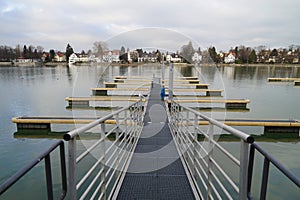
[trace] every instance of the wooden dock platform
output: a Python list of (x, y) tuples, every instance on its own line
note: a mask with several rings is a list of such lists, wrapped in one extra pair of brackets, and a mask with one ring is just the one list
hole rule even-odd
[[(174, 79), (174, 83), (179, 82), (187, 83), (194, 84), (198, 84), (201, 82), (199, 80), (195, 80), (191, 79), (192, 80), (180, 79)], [(165, 79), (161, 81), (163, 81), (163, 83), (169, 82), (168, 81), (170, 80)]]
[(117, 83), (128, 83), (132, 82), (137, 83), (150, 83), (153, 81), (146, 79), (114, 79), (114, 82)]
[(91, 88), (92, 92), (93, 95), (96, 96), (106, 96), (108, 95), (108, 91), (132, 91), (145, 92), (149, 92), (150, 90), (150, 88), (136, 87), (134, 88)]
[(180, 103), (225, 103), (225, 108), (230, 109), (245, 109), (247, 108), (247, 104), (250, 103), (250, 100), (246, 99), (183, 99), (181, 100), (174, 100), (175, 102)]
[[(298, 135), (299, 136), (300, 125), (300, 121), (299, 120), (281, 119), (227, 119), (223, 120), (217, 120), (227, 125), (232, 126), (259, 126), (264, 127), (264, 132), (271, 133), (294, 133)], [(209, 122), (205, 120), (201, 120), (197, 123), (200, 125), (209, 125)], [(195, 123), (191, 122), (188, 125), (192, 126)]]
[[(191, 87), (195, 87), (195, 89), (208, 89), (209, 84), (199, 84), (201, 83), (197, 84), (183, 83), (176, 83), (174, 84), (175, 88), (177, 86), (189, 88)], [(168, 84), (162, 84), (166, 87), (168, 87)]]
[[(75, 106), (76, 107), (89, 107), (91, 101), (125, 101), (134, 102), (139, 101), (140, 97), (136, 96), (98, 96), (92, 96), (90, 97), (69, 97), (65, 98), (69, 105), (71, 107)], [(142, 101), (146, 101), (144, 98)]]
[[(127, 83), (113, 82), (104, 82), (105, 87), (108, 88), (116, 88), (120, 85), (121, 86), (128, 86), (137, 85), (136, 83), (132, 82)], [(138, 86), (140, 87), (149, 87), (153, 84), (149, 83), (144, 83), (141, 85)]]
[[(179, 88), (177, 89), (173, 89), (174, 94), (177, 95), (178, 95), (178, 92), (189, 92), (191, 96), (196, 96), (201, 94), (199, 93), (205, 93), (205, 96), (222, 96), (222, 94), (223, 90), (217, 90), (205, 89), (201, 89), (185, 88)], [(166, 88), (166, 93), (168, 90), (168, 88)]]
[[(33, 116), (29, 117), (25, 116), (20, 116), (22, 117), (16, 117), (12, 118), (12, 122), (17, 124), (17, 127), (18, 131), (23, 130), (47, 130), (51, 131), (51, 124), (87, 124), (99, 118), (95, 117), (79, 117), (59, 116)], [(116, 122), (115, 120), (111, 119), (105, 121), (106, 124), (115, 124)]]
[(300, 78), (268, 78), (268, 82), (291, 82), (298, 81), (296, 82), (300, 81)]
[(152, 76), (150, 79), (149, 76), (114, 76), (114, 79), (146, 79), (150, 81), (152, 81)]
[[(17, 130), (24, 130), (28, 129), (33, 130), (51, 130), (51, 124), (84, 124), (89, 123), (99, 118), (94, 117), (68, 117), (56, 116), (58, 117), (41, 116), (37, 117), (35, 116), (31, 117), (24, 116), (12, 118), (12, 122), (17, 124)], [(266, 132), (285, 133), (299, 133), (300, 125), (300, 120), (280, 119), (226, 119), (224, 120), (218, 120), (225, 124), (231, 126), (259, 126), (264, 127)], [(209, 125), (209, 122), (205, 120), (199, 120), (198, 125)], [(106, 124), (115, 124), (117, 120), (111, 119), (105, 121)], [(190, 122), (183, 125), (190, 125), (190, 126), (194, 125), (194, 122)], [(119, 123), (123, 123), (123, 119), (119, 119)]]

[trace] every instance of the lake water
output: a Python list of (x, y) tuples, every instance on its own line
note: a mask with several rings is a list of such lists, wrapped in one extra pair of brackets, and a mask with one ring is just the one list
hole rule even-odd
[[(123, 67), (116, 66), (112, 67), (102, 66), (82, 66), (26, 67), (0, 67), (0, 91), (1, 97), (0, 114), (0, 183), (1, 183), (31, 161), (58, 139), (50, 138), (31, 138), (15, 135), (16, 125), (11, 122), (12, 118), (18, 116), (70, 116), (106, 115), (109, 111), (101, 110), (97, 111), (67, 110), (65, 98), (71, 96), (91, 96), (91, 87), (102, 86), (104, 81), (112, 81), (112, 76), (121, 75), (161, 77), (161, 69), (155, 65)], [(223, 113), (217, 112), (215, 115), (230, 118), (257, 118), (280, 119), (300, 119), (300, 87), (296, 87), (291, 83), (271, 83), (267, 82), (267, 77), (300, 77), (300, 68), (292, 66), (288, 67), (265, 66), (255, 67), (189, 67), (175, 65), (175, 76), (199, 76), (202, 81), (209, 84), (211, 89), (224, 89), (224, 98), (231, 99), (248, 99), (252, 102), (247, 106), (249, 110), (245, 112), (229, 112)], [(293, 172), (300, 177), (300, 161), (299, 157), (300, 147), (299, 140), (288, 141), (284, 140), (258, 141), (264, 148)], [(19, 183), (1, 197), (0, 199), (24, 199), (24, 194), (29, 199), (41, 199), (45, 197), (43, 165), (39, 165), (36, 169), (31, 172)], [(277, 178), (277, 173), (269, 178), (277, 184), (270, 185), (272, 198), (280, 199), (285, 196), (277, 196), (276, 192), (280, 187), (282, 178)], [(261, 134), (263, 128), (247, 127), (236, 127), (253, 134)], [(69, 130), (74, 129), (75, 125), (54, 125), (53, 131)], [(299, 193), (298, 189), (292, 189), (284, 195), (291, 199), (296, 198)], [(232, 146), (239, 145), (233, 142), (224, 145)], [(54, 184), (59, 184), (59, 180), (54, 179)]]

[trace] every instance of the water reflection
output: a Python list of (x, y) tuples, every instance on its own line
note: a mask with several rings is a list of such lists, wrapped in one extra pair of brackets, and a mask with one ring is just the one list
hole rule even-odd
[[(150, 65), (126, 66), (109, 66), (105, 65), (93, 66), (72, 66), (68, 67), (64, 66), (48, 67), (0, 67), (0, 91), (3, 95), (1, 101), (0, 142), (0, 149), (2, 153), (0, 156), (0, 172), (6, 172), (0, 175), (1, 182), (25, 164), (52, 143), (54, 139), (61, 139), (60, 133), (52, 138), (39, 136), (35, 134), (23, 135), (13, 134), (16, 130), (15, 124), (11, 124), (11, 118), (21, 115), (36, 116), (72, 116), (74, 111), (84, 115), (95, 114), (88, 111), (76, 110), (71, 111), (66, 109), (67, 103), (64, 99), (69, 96), (91, 96), (90, 88), (104, 83), (104, 81), (112, 81), (113, 77), (117, 75), (159, 77), (161, 76), (161, 66), (158, 64), (148, 64)], [(229, 99), (250, 99), (251, 102), (247, 110), (242, 112), (227, 112), (225, 117), (232, 118), (256, 118), (299, 119), (300, 108), (299, 105), (300, 93), (298, 89), (291, 85), (286, 84), (274, 85), (267, 82), (267, 77), (300, 77), (300, 72), (299, 67), (290, 66), (286, 67), (274, 66), (246, 66), (238, 67), (228, 66), (224, 67), (198, 66), (185, 66), (175, 65), (176, 72), (176, 76), (196, 76), (200, 78), (202, 83), (210, 83), (210, 89), (222, 89), (223, 82), (226, 90), (226, 97)], [(274, 138), (270, 135), (267, 139), (266, 136), (257, 136), (257, 141), (268, 141), (265, 145), (268, 151), (299, 175), (299, 161), (298, 157), (300, 145), (299, 141), (299, 137), (291, 139)], [(255, 133), (255, 128), (251, 127), (246, 128), (250, 133)], [(98, 110), (96, 114), (99, 115), (105, 114), (103, 110)], [(168, 66), (166, 64), (166, 75), (166, 79), (168, 76)], [(68, 127), (62, 130), (68, 130), (75, 127)], [(216, 112), (222, 112), (227, 110), (221, 109)], [(233, 141), (227, 145), (232, 146)]]
[(299, 67), (291, 66), (292, 67), (285, 66), (287, 67), (275, 66), (270, 65), (268, 66), (241, 66), (237, 67), (233, 66), (226, 66), (218, 67), (223, 76), (226, 76), (226, 78), (236, 80), (242, 80), (247, 79), (254, 80), (252, 79), (259, 80), (267, 80), (268, 77), (278, 77), (287, 78), (296, 77), (300, 77), (300, 72)]

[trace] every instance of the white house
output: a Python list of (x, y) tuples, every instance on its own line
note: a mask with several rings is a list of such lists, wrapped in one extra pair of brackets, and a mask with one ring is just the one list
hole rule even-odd
[(118, 50), (113, 50), (109, 51), (105, 51), (103, 55), (103, 61), (106, 62), (120, 62), (119, 55), (120, 57), (120, 51)]
[(182, 62), (182, 61), (181, 57), (177, 54), (172, 54), (174, 55), (167, 55), (166, 57), (166, 61), (169, 62)]
[(230, 53), (225, 55), (224, 62), (228, 64), (230, 63), (234, 63), (236, 59), (236, 58), (232, 52), (230, 52)]
[(79, 57), (74, 53), (72, 53), (69, 58), (69, 64), (73, 64), (79, 61)]
[(202, 58), (202, 55), (199, 55), (199, 53), (195, 52), (192, 58), (192, 61), (196, 63), (197, 63), (201, 62)]

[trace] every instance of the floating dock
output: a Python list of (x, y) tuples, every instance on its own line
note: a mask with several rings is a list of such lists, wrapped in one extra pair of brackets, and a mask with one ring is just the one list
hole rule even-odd
[(124, 91), (141, 92), (148, 92), (151, 90), (148, 88), (137, 87), (135, 88), (91, 88), (92, 92), (93, 95), (96, 96), (106, 96), (108, 95), (108, 91)]
[[(18, 117), (12, 118), (12, 122), (17, 124), (17, 127), (18, 131), (23, 130), (47, 130), (51, 131), (51, 124), (86, 124), (91, 122), (94, 121), (100, 118), (94, 117), (68, 117), (56, 116), (58, 117), (51, 116), (53, 117), (47, 116), (41, 116), (37, 117), (33, 116), (34, 117), (21, 116), (23, 117)], [(116, 122), (115, 120), (111, 119), (105, 121), (106, 124), (115, 124)]]
[[(174, 94), (177, 95), (179, 94), (177, 93), (183, 92), (187, 92), (191, 93), (188, 95), (193, 96), (199, 96), (201, 92), (202, 93), (205, 93), (205, 96), (222, 96), (222, 94), (223, 90), (219, 90), (203, 89), (199, 89), (187, 88), (183, 88), (181, 89), (173, 89)], [(168, 88), (166, 88), (166, 91), (168, 91)]]
[[(129, 83), (112, 82), (104, 82), (105, 87), (108, 88), (117, 88), (119, 86), (126, 86), (131, 85), (135, 85), (137, 84), (133, 82)], [(141, 87), (149, 87), (153, 84), (149, 83), (145, 83), (141, 85), (138, 86)]]
[[(174, 79), (173, 81), (174, 83), (179, 82), (193, 84), (198, 84), (201, 82), (197, 79), (195, 80), (193, 79), (189, 80), (183, 79)], [(168, 82), (170, 80), (165, 79), (161, 81), (165, 82), (164, 83)]]
[(247, 104), (250, 103), (250, 100), (244, 99), (209, 99), (184, 99), (182, 100), (175, 100), (176, 103), (225, 103), (225, 108), (228, 109), (245, 109), (247, 108)]
[[(89, 97), (69, 97), (65, 98), (71, 108), (72, 106), (79, 107), (89, 107), (91, 101), (127, 101), (134, 102), (139, 101), (140, 97), (136, 96), (132, 97), (133, 96), (93, 96)], [(144, 99), (141, 101), (145, 101), (145, 99)]]
[[(299, 120), (279, 119), (227, 119), (223, 120), (217, 120), (227, 125), (232, 126), (259, 126), (264, 127), (264, 132), (267, 133), (294, 133), (299, 135), (300, 126), (300, 122)], [(200, 120), (198, 124), (201, 125), (209, 125), (209, 122), (204, 120)], [(194, 125), (193, 123), (189, 123), (190, 126)]]
[[(276, 119), (227, 119), (223, 120), (218, 120), (225, 124), (231, 126), (260, 126), (265, 128), (265, 131), (275, 133), (299, 133), (300, 124), (300, 120)], [(23, 116), (25, 117), (18, 117), (12, 118), (12, 122), (17, 124), (18, 130), (24, 130), (28, 129), (39, 130), (37, 129), (43, 130), (48, 129), (46, 130), (51, 130), (51, 124), (84, 124), (89, 123), (99, 118), (94, 117), (45, 117), (47, 116), (41, 117), (29, 117)], [(117, 120), (111, 119), (105, 121), (106, 124), (115, 124)], [(199, 120), (199, 125), (209, 125), (209, 122), (204, 120)], [(194, 121), (187, 124), (190, 125), (194, 125)], [(119, 123), (123, 123), (121, 117)]]
[[(208, 89), (209, 84), (199, 84), (201, 83), (197, 84), (193, 84), (185, 83), (187, 84), (182, 83), (182, 84), (175, 83), (174, 86), (186, 87), (188, 88), (195, 87), (195, 89)], [(166, 84), (162, 84), (166, 87), (168, 87), (168, 85)]]
[(114, 79), (114, 82), (117, 83), (130, 83), (134, 82), (135, 83), (149, 83), (153, 82), (151, 80), (143, 79)]
[(268, 82), (292, 82), (296, 81), (299, 82), (300, 80), (300, 78), (268, 78)]

